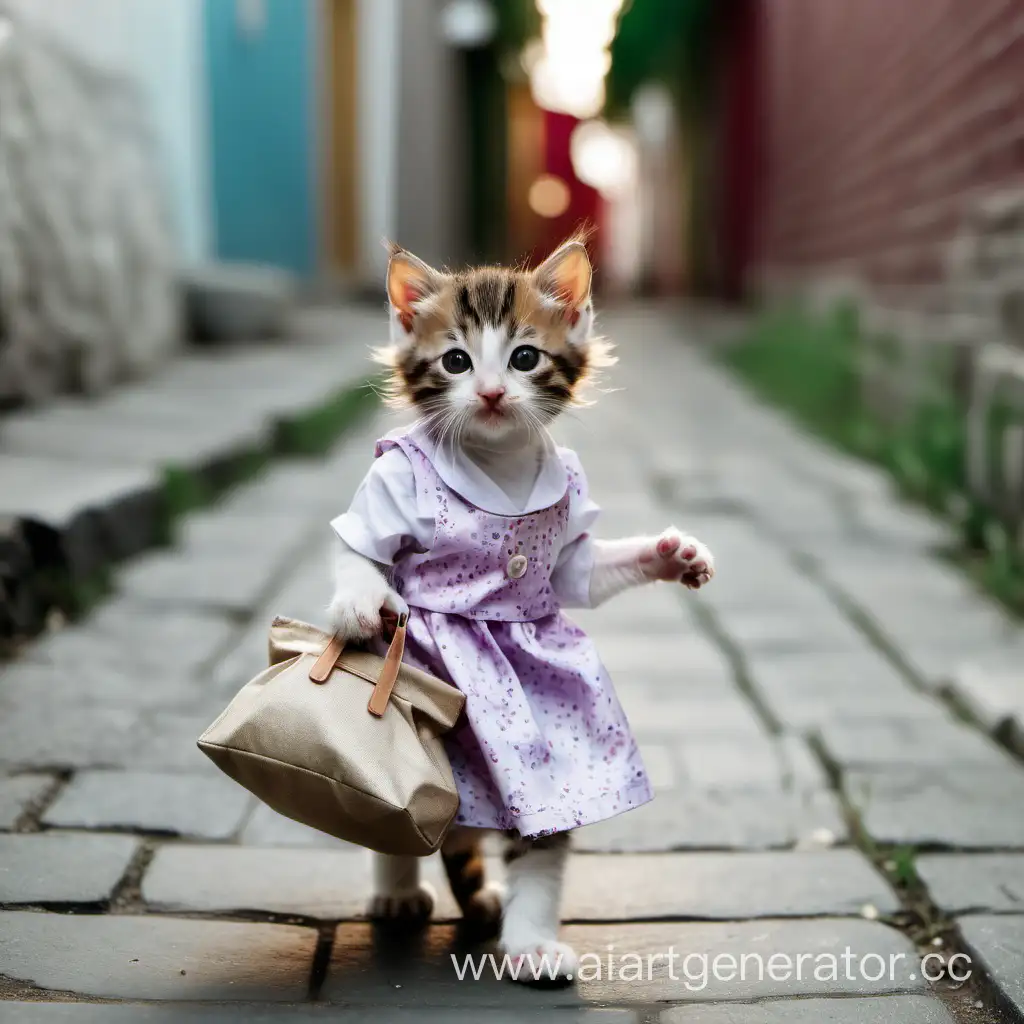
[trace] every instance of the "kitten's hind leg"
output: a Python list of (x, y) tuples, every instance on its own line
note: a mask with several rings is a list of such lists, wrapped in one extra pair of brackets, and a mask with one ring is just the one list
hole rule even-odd
[(516, 980), (524, 983), (561, 984), (571, 982), (577, 972), (577, 956), (571, 947), (558, 941), (560, 910), (564, 872), (570, 849), (570, 833), (564, 832), (531, 839), (511, 838), (505, 856), (508, 867), (508, 892), (501, 932), (502, 951), (520, 966)]
[(482, 846), (484, 830), (456, 827), (450, 831), (441, 848), (442, 859), (452, 893), (462, 912), (464, 924), (474, 937), (489, 938), (498, 934), (502, 914), (503, 890), (496, 882), (486, 883)]
[(383, 924), (398, 924), (415, 927), (425, 926), (431, 916), (436, 901), (433, 887), (420, 880), (420, 859), (413, 856), (399, 856), (373, 853), (374, 891), (367, 910), (368, 918)]

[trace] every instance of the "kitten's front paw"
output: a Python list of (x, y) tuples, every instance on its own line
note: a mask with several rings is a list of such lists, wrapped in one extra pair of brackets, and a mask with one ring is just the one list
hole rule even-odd
[(477, 937), (493, 938), (500, 932), (505, 896), (504, 887), (492, 881), (472, 895), (463, 910), (463, 924), (470, 933)]
[(344, 641), (366, 640), (381, 633), (382, 629), (381, 610), (385, 608), (398, 612), (408, 611), (405, 601), (381, 580), (379, 585), (373, 585), (357, 591), (350, 591), (339, 588), (327, 609), (328, 623), (332, 631)]
[(681, 583), (695, 591), (710, 581), (715, 573), (714, 559), (709, 549), (697, 539), (683, 534), (675, 528), (670, 528), (652, 541), (639, 557), (641, 569), (649, 579)]
[(367, 916), (373, 921), (383, 926), (398, 925), (405, 927), (423, 927), (428, 923), (433, 912), (436, 897), (433, 888), (426, 883), (420, 883), (416, 888), (406, 891), (398, 891), (376, 894), (370, 899), (367, 909)]
[(501, 950), (508, 956), (512, 970), (508, 976), (513, 980), (523, 984), (538, 985), (570, 985), (578, 974), (578, 958), (571, 946), (553, 939), (536, 936), (532, 937), (523, 935), (509, 939), (502, 937)]

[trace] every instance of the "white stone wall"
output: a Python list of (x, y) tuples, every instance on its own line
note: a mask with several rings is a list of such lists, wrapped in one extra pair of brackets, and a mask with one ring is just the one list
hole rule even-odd
[(203, 43), (203, 0), (3, 0), (3, 6), (16, 12), (21, 22), (31, 25), (99, 69), (132, 78), (142, 91), (152, 116), (161, 170), (169, 196), (181, 261), (191, 264), (205, 260), (211, 252), (211, 207), (208, 148), (207, 89)]
[(23, 16), (24, 1), (0, 0), (5, 29), (0, 49), (0, 405), (35, 401), (61, 391), (99, 392), (116, 380), (148, 373), (171, 352), (179, 337), (177, 272), (178, 254), (167, 203), (154, 123), (146, 95), (133, 76), (102, 69)]

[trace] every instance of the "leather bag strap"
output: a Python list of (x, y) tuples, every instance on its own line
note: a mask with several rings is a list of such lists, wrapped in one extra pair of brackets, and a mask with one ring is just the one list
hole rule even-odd
[(343, 651), (343, 643), (337, 636), (333, 636), (309, 672), (309, 678), (316, 683), (323, 684), (328, 680)]
[[(405, 648), (407, 615), (403, 614), (398, 617), (394, 633), (379, 676), (370, 697), (368, 704), (368, 712), (376, 717), (383, 716), (399, 673)], [(309, 678), (316, 683), (323, 684), (328, 680), (343, 652), (343, 644), (337, 636), (331, 638), (324, 650), (310, 670)]]

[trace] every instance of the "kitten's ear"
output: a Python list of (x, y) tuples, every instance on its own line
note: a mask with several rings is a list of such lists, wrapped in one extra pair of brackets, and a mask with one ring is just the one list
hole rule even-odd
[(585, 245), (579, 239), (572, 239), (561, 246), (534, 271), (534, 277), (539, 290), (573, 310), (582, 305), (590, 295), (592, 278), (592, 269)]
[(397, 246), (391, 245), (389, 249), (391, 254), (387, 274), (387, 288), (389, 300), (405, 330), (411, 331), (416, 304), (439, 289), (442, 275), (417, 257)]

